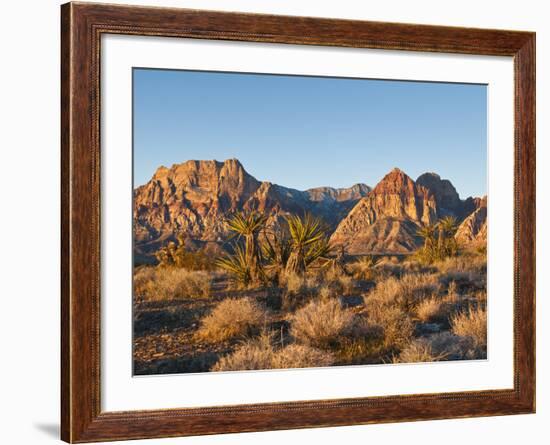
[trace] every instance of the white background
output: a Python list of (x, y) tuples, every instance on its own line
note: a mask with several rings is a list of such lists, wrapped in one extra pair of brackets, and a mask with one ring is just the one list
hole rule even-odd
[[(102, 155), (102, 265), (102, 369), (102, 410), (117, 411), (305, 400), (511, 388), (513, 384), (513, 161), (514, 157), (513, 120), (513, 66), (511, 57), (488, 57), (395, 51), (330, 48), (234, 42), (110, 35), (102, 38), (102, 89), (101, 143)], [(474, 82), (488, 84), (488, 194), (491, 198), (488, 219), (488, 257), (491, 265), (488, 277), (488, 360), (398, 365), (336, 367), (329, 368), (259, 372), (217, 373), (131, 378), (131, 264), (132, 117), (132, 93), (131, 66), (145, 67), (324, 75), (329, 76)]]
[[(2, 68), (0, 72), (2, 115), (0, 162), (2, 199), (0, 230), (3, 236), (2, 251), (2, 273), (0, 283), (2, 344), (0, 373), (2, 422), (1, 441), (8, 444), (27, 443), (38, 444), (55, 441), (58, 435), (59, 391), (59, 72), (59, 2), (46, 0), (7, 2), (2, 9)], [(293, 443), (383, 443), (405, 441), (410, 445), (444, 441), (448, 444), (478, 443), (485, 441), (502, 444), (525, 442), (538, 444), (547, 442), (548, 423), (550, 419), (550, 368), (548, 355), (549, 323), (543, 323), (542, 314), (550, 314), (549, 281), (543, 274), (550, 259), (550, 237), (542, 229), (549, 216), (549, 200), (542, 197), (550, 187), (550, 178), (542, 173), (550, 160), (548, 156), (549, 131), (543, 122), (550, 120), (548, 83), (550, 55), (549, 16), (542, 1), (463, 1), (459, 3), (434, 1), (398, 1), (376, 2), (281, 0), (247, 1), (227, 0), (179, 1), (133, 1), (133, 3), (298, 15), (324, 16), (402, 22), (533, 30), (537, 32), (537, 73), (538, 209), (538, 351), (537, 415), (411, 423), (203, 437), (198, 438), (155, 440), (148, 443), (214, 444)]]

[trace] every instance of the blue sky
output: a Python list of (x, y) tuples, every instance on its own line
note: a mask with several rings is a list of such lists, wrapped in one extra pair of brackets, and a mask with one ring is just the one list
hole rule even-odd
[(249, 173), (259, 179), (302, 190), (319, 186), (345, 187), (361, 182), (374, 186), (392, 167), (399, 167), (414, 179), (424, 172), (433, 171), (452, 182), (462, 198), (486, 194), (486, 85), (477, 85), (357, 79), (165, 70), (134, 69), (134, 180), (136, 186), (146, 183), (160, 165), (170, 166), (191, 159), (218, 159), (238, 158)]

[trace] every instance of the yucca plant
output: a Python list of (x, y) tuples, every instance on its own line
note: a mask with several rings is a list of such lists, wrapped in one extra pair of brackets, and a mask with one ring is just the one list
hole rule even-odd
[(220, 258), (216, 261), (216, 265), (230, 273), (234, 277), (235, 281), (245, 287), (249, 286), (252, 282), (252, 274), (245, 250), (239, 245), (234, 245), (234, 254), (228, 254)]
[(289, 234), (285, 227), (279, 225), (266, 231), (265, 231), (261, 247), (263, 258), (266, 264), (266, 269), (272, 272), (273, 278), (278, 282), (281, 274), (285, 269), (291, 253), (291, 244)]
[(244, 257), (250, 271), (251, 280), (255, 282), (263, 281), (265, 277), (262, 264), (261, 251), (258, 239), (260, 232), (264, 229), (267, 217), (257, 212), (251, 212), (247, 214), (240, 212), (235, 214), (225, 222), (229, 231), (233, 232), (234, 236), (244, 239)]
[(439, 221), (438, 226), (440, 235), (442, 233), (443, 242), (440, 251), (443, 257), (454, 256), (458, 251), (458, 245), (454, 237), (458, 227), (457, 219), (451, 216), (446, 216)]
[(313, 262), (319, 259), (324, 258), (328, 259), (331, 250), (331, 246), (325, 229), (320, 219), (313, 217), (309, 214), (304, 217), (294, 215), (290, 215), (285, 218), (287, 223), (290, 236), (290, 242), (291, 250), (286, 267), (286, 272), (302, 275)]
[(447, 257), (456, 255), (458, 252), (458, 245), (454, 237), (458, 226), (456, 219), (450, 215), (439, 220), (437, 224), (427, 225), (419, 229), (418, 234), (424, 241), (423, 247), (419, 250), (418, 255), (421, 260), (428, 263), (443, 259)]
[(435, 259), (437, 248), (437, 240), (436, 238), (437, 228), (435, 224), (429, 224), (422, 227), (417, 231), (418, 236), (420, 236), (423, 240), (423, 246), (417, 253), (417, 255), (422, 262), (428, 263), (432, 263)]

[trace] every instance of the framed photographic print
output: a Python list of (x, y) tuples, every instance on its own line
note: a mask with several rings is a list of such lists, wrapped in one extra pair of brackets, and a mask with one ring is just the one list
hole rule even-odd
[(62, 6), (62, 439), (69, 443), (526, 413), (535, 411), (535, 33), (146, 7), (69, 3)]

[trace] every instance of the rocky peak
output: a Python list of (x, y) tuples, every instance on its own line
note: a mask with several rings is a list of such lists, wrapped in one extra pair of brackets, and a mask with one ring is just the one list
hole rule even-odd
[(349, 253), (358, 254), (394, 251), (409, 251), (414, 248), (417, 241), (415, 235), (416, 229), (422, 225), (432, 223), (437, 219), (437, 207), (434, 195), (426, 188), (417, 184), (399, 168), (395, 168), (384, 177), (366, 197), (362, 198), (340, 223), (331, 238), (334, 243), (347, 246)]
[(415, 184), (413, 180), (401, 170), (398, 168), (394, 168), (387, 174), (383, 178), (375, 187), (373, 190), (373, 194), (385, 194), (389, 193), (391, 194), (407, 192), (414, 193)]
[(429, 172), (421, 175), (417, 178), (416, 183), (423, 186), (429, 190), (434, 194), (438, 207), (442, 216), (446, 214), (450, 214), (458, 217), (462, 215), (463, 211), (463, 204), (455, 188), (449, 180), (443, 179), (436, 173)]
[(482, 198), (476, 198), (477, 202), (476, 201), (477, 207), (464, 220), (459, 226), (455, 235), (455, 237), (459, 243), (466, 246), (471, 245), (484, 245), (487, 241), (487, 197), (485, 196)]

